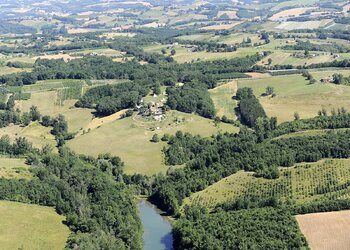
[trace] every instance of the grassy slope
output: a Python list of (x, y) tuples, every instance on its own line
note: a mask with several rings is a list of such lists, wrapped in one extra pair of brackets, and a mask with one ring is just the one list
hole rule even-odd
[(14, 126), (10, 126), (3, 128), (0, 129), (0, 137), (7, 135), (9, 136), (11, 140), (13, 140), (18, 137), (25, 137), (36, 147), (41, 148), (46, 145), (48, 145), (55, 146), (56, 144), (54, 137), (51, 133), (50, 134), (51, 128), (47, 128), (42, 126), (38, 123), (31, 123), (29, 126), (25, 127), (18, 126), (18, 125)]
[[(246, 197), (254, 195), (265, 198), (277, 195), (284, 200), (289, 199), (297, 203), (301, 203), (313, 200), (342, 198), (350, 196), (350, 189), (346, 184), (350, 176), (350, 159), (334, 159), (332, 160), (324, 160), (317, 163), (299, 164), (295, 167), (291, 168), (285, 168), (281, 169), (281, 178), (274, 180), (269, 180), (261, 178), (254, 178), (253, 173), (241, 171), (228, 177), (223, 179), (204, 190), (196, 193), (185, 199), (185, 204), (196, 203), (212, 208), (216, 205), (226, 201), (233, 200), (239, 197)], [(338, 188), (344, 183), (345, 188)], [(320, 194), (320, 189), (326, 194)]]
[(0, 201), (0, 244), (2, 249), (55, 249), (59, 250), (63, 249), (69, 234), (69, 228), (63, 224), (64, 217), (56, 214), (53, 208), (17, 203), (16, 202)]
[(237, 102), (231, 98), (235, 95), (237, 89), (237, 85), (236, 81), (233, 81), (219, 86), (214, 89), (210, 90), (209, 91), (211, 97), (214, 103), (216, 110), (216, 115), (220, 117), (224, 115), (230, 119), (236, 119), (236, 117), (233, 109), (237, 107)]
[[(182, 113), (175, 111), (171, 111), (166, 114), (166, 119), (160, 123), (150, 121), (148, 122), (138, 117), (131, 117), (109, 123), (102, 126), (84, 135), (82, 135), (68, 142), (68, 146), (77, 152), (95, 156), (101, 153), (109, 152), (122, 158), (126, 165), (125, 171), (129, 174), (136, 173), (140, 173), (150, 175), (166, 171), (167, 169), (164, 164), (163, 157), (161, 152), (166, 143), (162, 142), (156, 143), (149, 142), (155, 132), (161, 137), (164, 133), (174, 134), (179, 130), (205, 136), (209, 136), (216, 133), (228, 131), (231, 132), (238, 132), (238, 128), (228, 124), (220, 124), (217, 128), (212, 121), (195, 115)], [(177, 125), (176, 120), (182, 121)]]
[(86, 126), (93, 118), (92, 111), (94, 110), (88, 109), (83, 109), (71, 108), (74, 106), (75, 100), (69, 100), (65, 101), (63, 106), (56, 104), (57, 96), (57, 92), (53, 91), (48, 91), (44, 92), (33, 92), (29, 101), (20, 101), (17, 106), (23, 111), (29, 111), (30, 107), (33, 105), (37, 106), (40, 112), (44, 115), (56, 116), (59, 114), (63, 114), (68, 122), (70, 132), (77, 132)]
[(6, 158), (4, 158), (0, 157), (0, 177), (9, 178), (27, 179), (31, 178), (31, 174), (29, 171), (29, 166), (24, 163), (24, 159)]
[(273, 98), (269, 97), (259, 97), (262, 104), (269, 117), (276, 116), (279, 122), (293, 120), (294, 112), (298, 112), (302, 118), (308, 118), (316, 116), (318, 111), (324, 107), (330, 112), (332, 108), (344, 107), (350, 110), (350, 104), (348, 101), (350, 97), (350, 86), (340, 86), (332, 84), (324, 84), (318, 83), (311, 85), (300, 75), (291, 75), (289, 76), (277, 76), (268, 78), (256, 79), (250, 79), (238, 80), (238, 87), (251, 87), (254, 91), (255, 95), (259, 96), (264, 92), (266, 87), (270, 86), (274, 87), (277, 96)]

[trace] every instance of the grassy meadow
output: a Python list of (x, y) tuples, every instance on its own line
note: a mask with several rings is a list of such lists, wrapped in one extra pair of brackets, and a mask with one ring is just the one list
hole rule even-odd
[(350, 159), (330, 159), (321, 161), (316, 163), (298, 164), (294, 167), (290, 168), (281, 168), (280, 178), (271, 180), (254, 177), (252, 172), (248, 172), (240, 171), (210, 186), (204, 190), (193, 194), (188, 198), (186, 198), (184, 204), (198, 204), (203, 205), (209, 208), (214, 208), (216, 205), (239, 198), (249, 197), (266, 198), (276, 196), (285, 201), (289, 200), (298, 204), (311, 201), (327, 199), (348, 198), (350, 195), (350, 188), (348, 181), (350, 174)]
[(231, 82), (220, 85), (217, 87), (213, 89), (209, 90), (210, 95), (214, 103), (216, 110), (216, 115), (220, 117), (225, 116), (230, 119), (236, 119), (235, 113), (234, 110), (237, 106), (237, 101), (233, 100), (232, 96), (235, 96), (237, 88), (237, 84), (236, 80)]
[(0, 241), (1, 249), (36, 249), (40, 250), (51, 249), (55, 249), (59, 250), (64, 249), (69, 235), (69, 228), (62, 223), (65, 219), (64, 217), (57, 214), (53, 208), (6, 201), (0, 201)]
[(32, 176), (30, 172), (29, 171), (29, 166), (25, 164), (25, 160), (23, 159), (10, 158), (0, 157), (0, 177), (8, 179), (14, 178), (19, 179), (30, 179)]
[(5, 136), (9, 136), (9, 137), (13, 142), (16, 138), (20, 137), (24, 137), (36, 147), (41, 148), (47, 145), (53, 146), (57, 145), (54, 137), (51, 133), (50, 134), (51, 128), (44, 127), (39, 124), (40, 123), (35, 122), (26, 127), (22, 127), (18, 125), (9, 126), (4, 128), (0, 128), (0, 137)]
[(166, 172), (167, 168), (164, 163), (162, 152), (161, 152), (166, 143), (162, 142), (156, 143), (149, 142), (156, 132), (160, 137), (166, 133), (175, 134), (178, 130), (207, 137), (220, 132), (238, 132), (238, 128), (232, 125), (222, 123), (215, 125), (213, 121), (193, 114), (188, 114), (175, 111), (169, 111), (164, 120), (160, 122), (148, 121), (138, 116), (135, 116), (113, 121), (98, 127), (85, 134), (78, 136), (74, 139), (67, 142), (67, 144), (70, 148), (79, 153), (96, 156), (101, 153), (109, 153), (121, 157), (125, 163), (125, 172), (128, 174), (139, 173), (149, 175), (155, 174), (161, 172)]
[[(260, 101), (264, 108), (268, 116), (273, 117), (273, 116), (277, 117), (279, 122), (289, 121), (294, 119), (294, 113), (298, 112), (301, 118), (308, 118), (315, 117), (318, 111), (324, 107), (329, 112), (334, 108), (344, 107), (350, 111), (350, 102), (348, 101), (350, 97), (350, 86), (318, 83), (310, 85), (308, 81), (304, 79), (301, 75), (289, 75), (287, 76), (276, 76), (265, 78), (241, 79), (237, 80), (239, 88), (246, 87), (251, 87), (253, 90), (255, 95), (259, 97)], [(273, 87), (277, 97), (266, 97), (260, 96), (264, 93), (267, 86)], [(313, 73), (317, 79), (317, 73)], [(322, 74), (329, 74), (323, 72)]]

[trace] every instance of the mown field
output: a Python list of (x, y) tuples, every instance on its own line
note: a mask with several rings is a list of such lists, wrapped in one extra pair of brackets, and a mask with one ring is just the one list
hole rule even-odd
[(55, 249), (60, 250), (64, 248), (69, 235), (69, 228), (62, 223), (65, 219), (64, 217), (57, 214), (52, 208), (6, 201), (0, 201), (0, 241), (1, 249), (37, 249), (41, 250), (48, 249)]
[(31, 178), (32, 175), (29, 171), (29, 166), (25, 164), (25, 160), (23, 159), (10, 158), (0, 157), (0, 177), (6, 178), (8, 179), (12, 178), (21, 179), (27, 179)]
[(101, 153), (110, 153), (118, 156), (122, 158), (126, 165), (125, 170), (126, 174), (140, 173), (150, 175), (167, 171), (161, 151), (166, 144), (165, 142), (153, 143), (149, 141), (156, 132), (161, 138), (165, 133), (174, 134), (179, 130), (207, 137), (220, 132), (238, 132), (239, 129), (233, 125), (221, 123), (217, 125), (211, 120), (200, 117), (196, 115), (183, 113), (175, 111), (171, 111), (166, 114), (166, 119), (160, 122), (147, 121), (139, 116), (135, 116), (113, 121), (98, 127), (83, 135), (79, 136), (72, 140), (66, 143), (70, 148), (79, 153), (96, 156)]
[(278, 179), (271, 180), (253, 177), (253, 173), (241, 171), (221, 180), (202, 191), (196, 193), (185, 199), (185, 204), (198, 204), (203, 205), (209, 208), (213, 208), (217, 205), (229, 201), (233, 201), (239, 198), (262, 198), (277, 197), (286, 202), (294, 202), (298, 204), (310, 201), (331, 200), (341, 198), (346, 198), (350, 197), (350, 186), (348, 181), (350, 177), (350, 159), (330, 159), (324, 160), (317, 163), (299, 164), (292, 168), (281, 168), (281, 173)]
[(302, 232), (306, 238), (309, 245), (311, 249), (325, 250), (330, 249), (347, 249), (350, 244), (350, 239), (348, 236), (350, 221), (350, 211), (339, 211), (335, 212), (317, 213), (301, 215), (297, 215), (296, 218)]
[[(241, 79), (237, 80), (239, 88), (245, 87), (249, 87), (253, 89), (255, 95), (259, 97), (260, 101), (264, 108), (268, 116), (272, 117), (274, 116), (278, 118), (278, 122), (290, 121), (294, 119), (294, 113), (298, 112), (301, 118), (308, 118), (315, 117), (318, 111), (324, 108), (330, 113), (333, 108), (336, 109), (344, 106), (348, 110), (350, 110), (350, 104), (349, 100), (350, 96), (350, 86), (338, 85), (328, 83), (326, 84), (318, 83), (310, 85), (308, 81), (304, 79), (301, 75), (290, 75), (288, 76), (276, 76), (265, 78)], [(266, 97), (260, 96), (264, 93), (267, 86), (273, 87), (277, 97)], [(319, 73), (313, 72), (316, 79), (320, 79), (322, 75), (328, 75), (330, 72), (325, 72)]]

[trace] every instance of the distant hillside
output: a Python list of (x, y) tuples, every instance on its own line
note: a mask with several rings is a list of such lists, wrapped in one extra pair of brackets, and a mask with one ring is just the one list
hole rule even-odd
[(0, 25), (0, 33), (2, 34), (6, 34), (10, 33), (15, 34), (22, 34), (31, 33), (33, 34), (37, 32), (37, 31), (35, 28), (26, 26), (24, 25), (12, 23), (6, 22), (1, 22)]

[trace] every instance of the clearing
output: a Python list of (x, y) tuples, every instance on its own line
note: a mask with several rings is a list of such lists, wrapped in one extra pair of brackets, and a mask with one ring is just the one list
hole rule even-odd
[(0, 244), (2, 249), (55, 249), (59, 250), (64, 249), (69, 235), (69, 228), (63, 224), (64, 216), (58, 215), (53, 208), (7, 201), (0, 201)]
[(222, 123), (215, 125), (213, 121), (193, 114), (188, 114), (175, 111), (169, 111), (166, 115), (164, 120), (160, 122), (148, 121), (141, 117), (135, 115), (132, 117), (116, 120), (100, 126), (93, 130), (75, 138), (67, 142), (67, 145), (76, 152), (88, 155), (97, 156), (101, 153), (109, 153), (121, 157), (125, 163), (125, 170), (126, 174), (132, 174), (137, 173), (151, 175), (161, 172), (165, 173), (167, 170), (163, 159), (162, 150), (167, 144), (163, 142), (155, 143), (150, 142), (152, 137), (156, 132), (161, 138), (165, 133), (174, 134), (179, 130), (208, 137), (214, 134), (227, 131), (232, 133), (239, 132), (238, 128), (232, 125)]
[(0, 177), (2, 177), (8, 179), (14, 178), (19, 179), (30, 179), (32, 176), (30, 172), (29, 171), (29, 166), (25, 164), (25, 160), (23, 159), (10, 158), (0, 157)]
[[(311, 85), (300, 75), (288, 75), (286, 76), (273, 76), (268, 78), (242, 79), (237, 80), (239, 88), (245, 87), (249, 87), (253, 89), (254, 93), (259, 99), (269, 117), (277, 117), (279, 123), (286, 121), (290, 121), (294, 119), (294, 113), (298, 112), (301, 118), (311, 118), (316, 116), (318, 111), (325, 107), (329, 113), (333, 108), (336, 109), (344, 107), (348, 110), (350, 109), (350, 86), (338, 85), (330, 83), (316, 83)], [(266, 97), (260, 96), (264, 93), (267, 86), (273, 87), (276, 95), (273, 99), (270, 95)], [(312, 72), (317, 80), (323, 75), (327, 75), (331, 72), (326, 72), (320, 73), (316, 72)]]
[(235, 96), (237, 89), (237, 82), (235, 81), (231, 81), (231, 82), (224, 84), (221, 85), (213, 89), (209, 90), (210, 95), (214, 103), (216, 110), (216, 115), (220, 117), (225, 116), (230, 119), (234, 119), (235, 120), (236, 118), (234, 110), (237, 106), (237, 101), (233, 100), (233, 96)]
[(9, 136), (10, 140), (13, 141), (17, 138), (20, 137), (25, 137), (28, 141), (32, 143), (34, 147), (39, 148), (41, 148), (47, 145), (53, 146), (57, 145), (54, 137), (50, 132), (52, 128), (42, 126), (37, 122), (35, 122), (30, 124), (30, 125), (26, 127), (22, 127), (18, 125), (9, 126), (0, 129), (0, 137), (5, 136)]
[(349, 210), (345, 211), (341, 211), (320, 213), (307, 214), (303, 215), (297, 215), (296, 218), (302, 232), (306, 238), (309, 245), (311, 249), (323, 250), (334, 249), (345, 249), (343, 250), (349, 249), (350, 243), (349, 231), (350, 229), (350, 211)]

